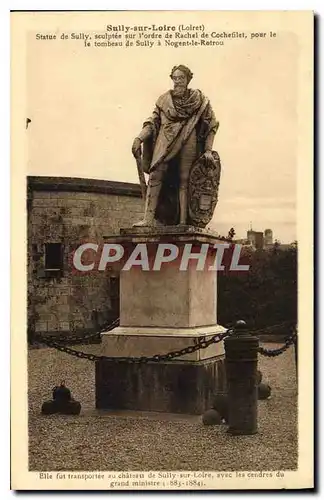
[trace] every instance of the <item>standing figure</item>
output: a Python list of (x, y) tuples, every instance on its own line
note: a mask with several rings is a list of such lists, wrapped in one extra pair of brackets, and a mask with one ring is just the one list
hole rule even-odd
[(152, 116), (144, 122), (142, 130), (133, 142), (132, 153), (140, 164), (143, 171), (149, 175), (145, 204), (144, 219), (133, 226), (152, 226), (158, 222), (163, 225), (190, 224), (188, 206), (188, 192), (189, 176), (192, 165), (199, 159), (208, 163), (215, 162), (215, 155), (212, 151), (214, 137), (219, 126), (209, 101), (201, 91), (187, 88), (193, 76), (189, 68), (183, 65), (173, 67), (170, 76), (174, 85), (173, 90), (169, 90), (158, 98)]

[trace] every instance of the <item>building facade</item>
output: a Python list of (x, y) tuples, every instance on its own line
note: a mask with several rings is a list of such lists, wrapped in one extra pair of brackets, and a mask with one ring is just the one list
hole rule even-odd
[(119, 277), (115, 270), (108, 268), (105, 272), (83, 273), (76, 273), (71, 264), (71, 255), (83, 242), (88, 241), (103, 244), (106, 237), (118, 233), (121, 227), (129, 227), (136, 221), (142, 218), (144, 206), (139, 185), (135, 184), (91, 179), (44, 177), (27, 177), (27, 202), (28, 232), (27, 236), (28, 314), (28, 325), (29, 331), (43, 332), (49, 334), (79, 332), (86, 332), (117, 317), (119, 313)]
[(263, 249), (264, 245), (264, 239), (263, 232), (253, 231), (255, 230), (251, 230), (247, 231), (247, 238), (250, 243), (254, 248), (259, 249)]

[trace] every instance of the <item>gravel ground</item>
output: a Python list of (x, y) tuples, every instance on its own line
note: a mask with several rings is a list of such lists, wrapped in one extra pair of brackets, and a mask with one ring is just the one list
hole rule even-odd
[[(79, 359), (49, 348), (29, 350), (29, 467), (30, 471), (67, 470), (107, 471), (112, 470), (206, 470), (220, 471), (251, 470), (285, 470), (297, 468), (297, 395), (293, 347), (277, 358), (260, 357), (259, 367), (263, 373), (263, 381), (272, 385), (271, 399), (258, 402), (258, 413), (259, 431), (258, 435), (237, 437), (226, 435), (226, 426), (203, 426), (199, 416), (191, 416), (120, 412), (99, 412), (94, 409), (94, 364), (90, 361)], [(51, 389), (63, 379), (72, 392), (73, 397), (82, 403), (82, 413), (78, 416), (41, 416), (40, 409), (43, 401), (51, 398)], [(101, 346), (77, 346), (81, 350), (95, 353)], [(264, 344), (275, 349), (275, 344)]]

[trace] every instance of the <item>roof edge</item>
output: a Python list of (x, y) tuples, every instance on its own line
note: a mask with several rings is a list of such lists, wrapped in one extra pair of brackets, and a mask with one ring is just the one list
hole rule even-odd
[(141, 189), (139, 184), (115, 181), (96, 179), (69, 177), (59, 177), (37, 176), (27, 176), (27, 188), (33, 191), (54, 191), (77, 192), (83, 192), (107, 194), (141, 197)]

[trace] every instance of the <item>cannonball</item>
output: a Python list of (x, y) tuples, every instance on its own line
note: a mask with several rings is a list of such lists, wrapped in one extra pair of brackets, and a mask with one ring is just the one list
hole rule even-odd
[(262, 372), (259, 370), (257, 370), (257, 376), (256, 381), (257, 385), (261, 384), (262, 380)]
[(59, 401), (69, 401), (71, 398), (71, 392), (65, 385), (63, 381), (60, 386), (56, 386), (53, 390), (52, 392), (53, 394), (53, 399)]
[(215, 394), (212, 399), (212, 409), (216, 410), (221, 416), (221, 418), (228, 422), (228, 411), (229, 413), (228, 406), (229, 406), (227, 394), (223, 394), (219, 393), (221, 394)]
[(51, 401), (45, 401), (42, 406), (41, 409), (41, 413), (45, 415), (49, 415), (57, 413), (58, 409), (55, 401), (49, 400)]
[(218, 425), (222, 424), (222, 420), (221, 416), (217, 411), (213, 409), (209, 409), (204, 413), (202, 417), (202, 421), (204, 425)]
[(258, 385), (258, 399), (261, 400), (267, 399), (270, 397), (271, 393), (271, 388), (268, 384), (262, 383)]

